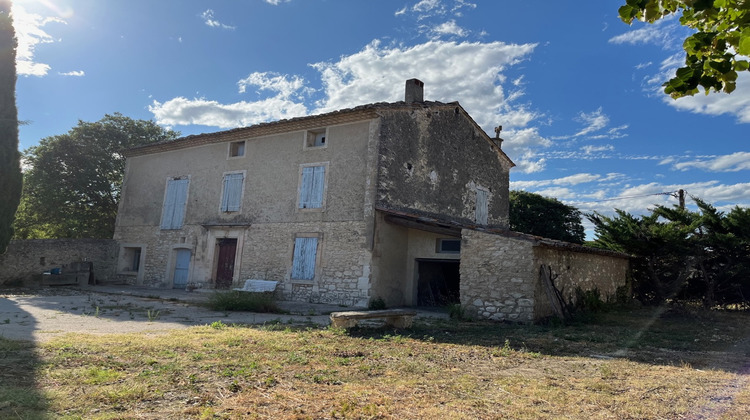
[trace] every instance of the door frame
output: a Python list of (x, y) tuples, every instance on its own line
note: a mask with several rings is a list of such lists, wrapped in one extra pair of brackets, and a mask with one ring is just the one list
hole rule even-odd
[(237, 239), (233, 279), (241, 281), (240, 276), (242, 265), (242, 253), (245, 234), (247, 227), (233, 227), (229, 228), (215, 227), (211, 227), (208, 232), (207, 238), (208, 250), (207, 261), (211, 262), (211, 270), (208, 274), (211, 283), (211, 287), (216, 288), (216, 275), (218, 267), (219, 250), (218, 241), (222, 239)]
[(170, 288), (174, 288), (174, 273), (177, 261), (177, 254), (179, 250), (187, 250), (191, 253), (188, 271), (187, 283), (190, 284), (193, 278), (195, 255), (195, 248), (189, 244), (176, 244), (171, 247), (169, 255), (169, 260), (167, 265), (166, 282), (165, 287)]

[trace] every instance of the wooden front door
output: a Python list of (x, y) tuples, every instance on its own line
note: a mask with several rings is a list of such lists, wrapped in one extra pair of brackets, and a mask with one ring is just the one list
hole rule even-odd
[(217, 244), (219, 249), (218, 256), (218, 262), (216, 276), (216, 288), (221, 289), (227, 289), (231, 287), (233, 280), (237, 242), (237, 239), (233, 238), (226, 238), (218, 240)]

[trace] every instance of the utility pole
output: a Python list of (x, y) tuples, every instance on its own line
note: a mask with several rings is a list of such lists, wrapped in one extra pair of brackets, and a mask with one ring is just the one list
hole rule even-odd
[(679, 199), (679, 203), (680, 209), (684, 210), (685, 208), (685, 196), (684, 191), (683, 189), (679, 189), (678, 194)]

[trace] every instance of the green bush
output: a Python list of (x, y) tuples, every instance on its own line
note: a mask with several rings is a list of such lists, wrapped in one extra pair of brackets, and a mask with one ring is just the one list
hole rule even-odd
[(576, 297), (574, 305), (573, 303), (574, 311), (571, 312), (585, 312), (594, 313), (603, 311), (605, 308), (605, 303), (601, 298), (600, 291), (596, 288), (590, 290), (584, 291), (578, 286), (575, 291)]
[(209, 308), (216, 311), (243, 311), (269, 313), (278, 313), (282, 312), (271, 293), (261, 293), (233, 291), (227, 292), (217, 292), (210, 296), (208, 303)]
[(371, 310), (382, 310), (387, 308), (385, 301), (380, 297), (376, 297), (378, 298), (371, 299), (367, 307)]

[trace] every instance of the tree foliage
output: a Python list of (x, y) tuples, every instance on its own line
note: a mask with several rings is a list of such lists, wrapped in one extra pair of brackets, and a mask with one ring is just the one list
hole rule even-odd
[(698, 210), (694, 212), (677, 207), (658, 206), (649, 214), (638, 218), (617, 209), (616, 216), (610, 218), (596, 213), (588, 216), (595, 226), (595, 246), (627, 253), (635, 256), (631, 261), (634, 295), (646, 303), (659, 303), (672, 298), (701, 299), (706, 307), (711, 307), (717, 304), (748, 303), (750, 298), (750, 209), (736, 207), (726, 214), (700, 199), (695, 199)]
[(0, 0), (0, 254), (4, 253), (13, 234), (13, 223), (21, 194), (22, 182), (18, 148), (18, 118), (15, 97), (16, 72), (15, 63), (17, 44), (11, 15), (11, 4), (9, 0)]
[(707, 95), (711, 91), (730, 93), (735, 90), (738, 72), (750, 70), (750, 64), (747, 59), (750, 54), (750, 1), (746, 0), (626, 0), (626, 4), (619, 8), (619, 17), (630, 25), (634, 19), (652, 23), (672, 14), (681, 14), (680, 23), (684, 26), (694, 29), (695, 33), (684, 40), (683, 47), (686, 54), (685, 65), (677, 70), (675, 76), (663, 85), (665, 92), (675, 98), (694, 95), (700, 86), (704, 88)]
[(67, 133), (42, 139), (38, 145), (30, 148), (24, 152), (24, 159), (29, 168), (24, 175), (25, 184), (16, 222), (17, 238), (111, 238), (113, 234), (126, 158), (120, 153), (125, 149), (137, 146), (176, 138), (178, 133), (161, 128), (152, 121), (136, 120), (115, 113), (93, 123), (81, 121)]
[(510, 229), (519, 232), (580, 244), (584, 243), (585, 235), (581, 219), (581, 212), (574, 207), (565, 204), (553, 198), (545, 197), (541, 195), (524, 191), (511, 191), (509, 199), (510, 205)]

